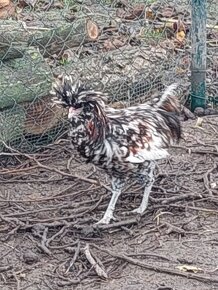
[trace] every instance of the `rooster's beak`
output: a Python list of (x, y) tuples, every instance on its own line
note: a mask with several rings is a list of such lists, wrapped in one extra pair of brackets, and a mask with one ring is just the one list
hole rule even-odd
[(82, 109), (76, 109), (72, 107), (70, 107), (68, 113), (68, 119), (70, 119), (79, 114), (81, 110)]

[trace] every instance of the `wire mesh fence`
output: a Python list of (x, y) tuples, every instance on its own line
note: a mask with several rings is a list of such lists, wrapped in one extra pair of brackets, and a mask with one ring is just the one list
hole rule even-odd
[[(149, 0), (145, 1), (109, 0), (100, 1), (88, 0), (81, 1), (61, 0), (0, 0), (0, 127), (1, 151), (5, 143), (25, 151), (33, 151), (55, 140), (65, 132), (65, 122), (66, 112), (52, 106), (50, 93), (52, 82), (60, 78), (65, 74), (71, 75), (75, 79), (80, 79), (91, 87), (108, 93), (110, 105), (116, 107), (122, 107), (144, 102), (160, 93), (166, 85), (179, 80), (181, 85), (180, 97), (183, 104), (188, 104), (191, 68), (191, 37), (190, 33), (191, 19), (191, 1), (163, 1)], [(217, 97), (218, 85), (217, 81), (218, 67), (218, 17), (216, 0), (207, 2), (207, 12), (208, 16), (207, 27), (207, 70), (206, 74), (208, 105), (213, 107)]]

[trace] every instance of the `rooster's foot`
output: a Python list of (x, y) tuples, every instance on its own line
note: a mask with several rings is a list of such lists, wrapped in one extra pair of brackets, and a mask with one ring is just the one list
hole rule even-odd
[(131, 211), (131, 213), (138, 214), (143, 214), (145, 210), (146, 209), (143, 209), (140, 207), (137, 208)]
[(105, 216), (97, 222), (96, 225), (106, 224), (106, 225), (110, 223), (111, 220), (117, 220), (112, 216)]

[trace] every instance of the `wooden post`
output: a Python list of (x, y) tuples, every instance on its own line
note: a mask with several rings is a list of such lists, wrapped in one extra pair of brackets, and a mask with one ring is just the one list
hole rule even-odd
[(192, 0), (192, 24), (191, 28), (192, 48), (192, 55), (191, 78), (191, 109), (193, 112), (196, 107), (200, 107), (205, 108), (206, 104), (206, 97), (205, 93), (206, 87), (206, 17), (207, 19), (206, 12), (206, 0)]

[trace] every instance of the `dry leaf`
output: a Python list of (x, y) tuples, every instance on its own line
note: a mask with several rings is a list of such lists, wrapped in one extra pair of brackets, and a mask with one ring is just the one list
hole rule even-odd
[(55, 2), (52, 6), (54, 8), (59, 9), (63, 9), (64, 8), (64, 4), (60, 1)]
[(160, 43), (160, 47), (166, 50), (169, 50), (174, 51), (175, 47), (174, 43), (169, 39), (167, 39), (165, 40)]
[(116, 1), (116, 7), (128, 7), (129, 5), (128, 0), (120, 0)]
[(177, 67), (176, 70), (176, 74), (179, 75), (183, 75), (187, 73), (187, 70), (183, 69), (179, 67)]
[(112, 42), (112, 44), (116, 47), (114, 48), (118, 48), (124, 46), (126, 42), (123, 40), (121, 40), (117, 38), (115, 38)]
[(112, 40), (107, 39), (104, 41), (104, 42), (103, 46), (106, 51), (112, 50), (116, 48), (114, 46), (111, 41)]
[(75, 52), (73, 50), (69, 49), (68, 49), (66, 50), (65, 50), (62, 56), (62, 58), (68, 61), (70, 61), (74, 59), (75, 59)]
[(145, 5), (138, 3), (140, 4), (136, 4), (133, 8), (126, 10), (121, 8), (117, 9), (116, 14), (117, 17), (124, 19), (131, 20), (141, 18), (144, 16)]
[[(218, 47), (218, 32), (216, 31), (212, 31), (208, 33), (207, 34), (207, 40), (208, 38), (207, 42), (207, 45), (213, 47)], [(218, 30), (218, 25), (217, 28)]]
[(145, 5), (143, 4), (139, 4), (141, 3), (137, 4), (133, 7), (132, 11), (131, 11), (133, 16), (136, 16), (133, 18), (138, 18), (143, 16), (144, 15)]
[(65, 17), (68, 22), (72, 22), (75, 21), (76, 17), (75, 14), (74, 14), (70, 12), (71, 13), (67, 13)]
[(174, 12), (174, 8), (172, 7), (167, 7), (162, 11), (161, 12), (162, 17), (169, 18), (173, 16)]
[(107, 51), (111, 50), (124, 46), (126, 42), (115, 38), (115, 39), (112, 40), (108, 39), (104, 41), (104, 49)]
[(199, 272), (203, 272), (203, 269), (193, 266), (189, 265), (183, 265), (175, 267), (177, 268), (181, 271), (188, 272), (198, 273)]
[(120, 18), (125, 18), (126, 12), (123, 8), (118, 8), (116, 11), (116, 16)]
[(173, 23), (173, 28), (175, 32), (182, 32), (182, 30), (185, 34), (186, 33), (186, 29), (185, 25), (181, 19), (177, 19), (179, 20)]
[(0, 8), (2, 8), (9, 5), (10, 4), (10, 0), (0, 0)]
[(185, 35), (186, 36), (184, 31), (179, 31), (181, 32), (177, 32), (176, 35), (176, 39), (180, 42), (182, 43), (185, 39)]
[[(17, 4), (17, 8), (22, 9), (27, 6), (27, 4), (25, 0), (18, 0)], [(19, 11), (19, 13), (20, 13), (20, 12)]]
[(154, 15), (153, 10), (147, 7), (145, 10), (145, 19), (147, 19), (151, 20), (155, 19), (155, 13)]
[(175, 36), (175, 43), (177, 47), (179, 47), (184, 46), (185, 42), (186, 34), (186, 30), (185, 26), (181, 20), (176, 21), (178, 22), (173, 23), (173, 28), (176, 33)]
[(38, 0), (18, 0), (18, 5), (16, 5), (20, 8), (23, 8), (27, 6), (35, 7), (36, 4)]

